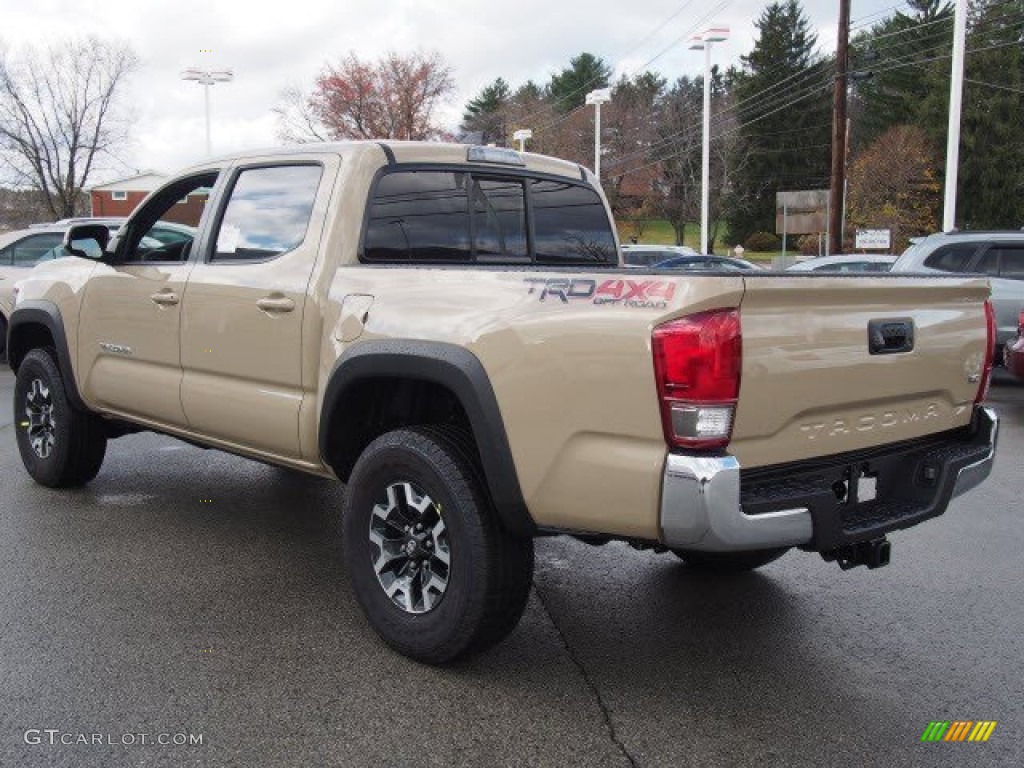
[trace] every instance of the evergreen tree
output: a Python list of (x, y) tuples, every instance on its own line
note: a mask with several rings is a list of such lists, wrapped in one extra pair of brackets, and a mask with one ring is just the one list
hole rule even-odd
[(504, 147), (508, 138), (507, 111), (512, 95), (508, 83), (499, 76), (494, 82), (483, 88), (479, 95), (467, 103), (462, 120), (461, 129), (465, 132), (481, 132), (481, 144), (495, 143)]
[(977, 0), (972, 4), (968, 19), (967, 50), (958, 173), (957, 224), (962, 228), (1019, 228), (1024, 226), (1024, 124), (1021, 119), (1024, 107), (1024, 0)]
[(950, 67), (948, 59), (932, 60), (951, 51), (953, 30), (953, 6), (945, 0), (907, 0), (913, 14), (898, 12), (875, 25), (854, 40), (851, 51), (851, 70), (872, 71), (873, 77), (853, 83), (851, 111), (855, 118), (851, 138), (852, 150), (857, 151), (871, 144), (890, 128), (906, 124), (920, 126), (937, 144), (944, 142), (946, 122), (942, 117), (948, 104)]
[(832, 65), (813, 54), (817, 39), (797, 0), (783, 0), (768, 6), (756, 22), (759, 35), (752, 52), (742, 59), (742, 70), (731, 73), (740, 135), (744, 143), (743, 164), (731, 173), (729, 194), (725, 207), (730, 239), (739, 243), (755, 231), (775, 232), (775, 193), (782, 190), (817, 189), (827, 187), (829, 174)]
[(552, 76), (546, 88), (546, 95), (556, 111), (563, 113), (568, 112), (584, 104), (586, 96), (591, 90), (607, 87), (613, 70), (604, 60), (589, 53), (585, 52), (571, 59), (569, 67)]

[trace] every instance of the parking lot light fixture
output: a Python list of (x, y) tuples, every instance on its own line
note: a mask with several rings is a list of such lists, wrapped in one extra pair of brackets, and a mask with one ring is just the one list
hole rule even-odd
[(594, 173), (598, 180), (600, 180), (600, 133), (601, 129), (600, 112), (602, 104), (607, 103), (611, 100), (610, 92), (610, 88), (605, 88), (592, 91), (588, 93), (585, 100), (587, 105), (593, 105), (595, 108), (595, 150)]
[(210, 121), (209, 87), (218, 82), (232, 82), (234, 75), (231, 69), (206, 70), (192, 67), (181, 71), (181, 79), (199, 82), (204, 88), (206, 139), (206, 156), (211, 156)]
[(711, 245), (708, 241), (709, 231), (709, 194), (710, 172), (710, 92), (711, 70), (711, 48), (713, 43), (726, 41), (730, 32), (726, 27), (714, 27), (693, 38), (690, 50), (704, 50), (703, 101), (702, 157), (701, 194), (701, 214), (700, 253), (711, 253)]

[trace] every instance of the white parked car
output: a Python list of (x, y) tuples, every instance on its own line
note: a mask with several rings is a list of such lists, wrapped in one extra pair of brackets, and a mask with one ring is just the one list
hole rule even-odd
[[(64, 255), (63, 242), (65, 233), (73, 224), (90, 223), (106, 225), (113, 234), (124, 224), (125, 218), (77, 218), (48, 223), (33, 224), (29, 228), (3, 233), (0, 237), (0, 359), (4, 356), (6, 344), (7, 320), (13, 308), (14, 286), (17, 281), (23, 278), (29, 269), (39, 263), (55, 259)], [(194, 228), (179, 224), (159, 221), (150, 230), (141, 242), (142, 247), (156, 252), (165, 247), (185, 249), (190, 243), (195, 233)]]

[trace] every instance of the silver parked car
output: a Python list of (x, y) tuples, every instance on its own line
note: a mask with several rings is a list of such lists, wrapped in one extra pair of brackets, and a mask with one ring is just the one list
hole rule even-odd
[(787, 271), (840, 272), (885, 272), (890, 270), (897, 257), (889, 254), (839, 254), (831, 256), (825, 256), (805, 259), (787, 267)]
[(892, 272), (930, 272), (981, 273), (989, 276), (992, 289), (992, 300), (997, 327), (996, 342), (997, 361), (1002, 359), (1002, 347), (1016, 335), (1019, 316), (1024, 304), (1024, 231), (955, 231), (933, 234), (910, 246), (892, 267)]

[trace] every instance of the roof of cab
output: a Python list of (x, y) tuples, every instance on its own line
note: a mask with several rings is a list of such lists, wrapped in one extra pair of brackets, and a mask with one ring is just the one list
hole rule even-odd
[[(382, 162), (390, 162), (389, 154), (398, 163), (466, 164), (492, 166), (496, 169), (523, 168), (519, 166), (468, 160), (467, 153), (470, 147), (476, 145), (424, 141), (372, 140), (323, 142), (255, 149), (226, 154), (195, 165), (194, 169), (206, 168), (251, 157), (304, 154), (333, 153), (342, 155), (354, 152), (380, 151)], [(593, 183), (595, 179), (589, 170), (578, 164), (544, 155), (516, 152), (524, 161), (526, 169), (539, 172), (569, 177)]]

